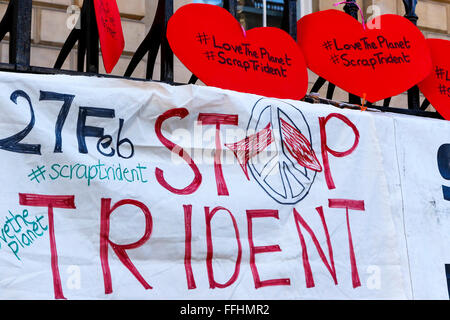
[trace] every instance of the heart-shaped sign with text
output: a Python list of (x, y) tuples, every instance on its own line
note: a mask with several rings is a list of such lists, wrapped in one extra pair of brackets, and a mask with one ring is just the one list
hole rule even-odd
[(178, 9), (168, 22), (167, 37), (170, 45), (174, 53), (188, 69), (207, 85), (221, 88), (279, 98), (301, 99), (306, 95), (308, 81), (306, 65), (301, 51), (291, 36), (281, 29), (269, 27), (253, 29), (245, 32), (237, 20), (226, 10), (218, 6), (203, 4), (189, 4)]
[(105, 71), (110, 74), (119, 60), (124, 49), (125, 43), (123, 34), (119, 10), (115, 0), (94, 0), (95, 11), (99, 37), (105, 70)]
[(430, 49), (433, 65), (431, 74), (423, 81), (419, 84), (419, 88), (424, 95), (430, 102), (433, 107), (447, 120), (450, 120), (450, 41), (439, 39), (428, 39), (427, 42)]
[(412, 23), (404, 17), (388, 14), (375, 17), (368, 25), (376, 27), (370, 29), (364, 26), (351, 16), (341, 11), (335, 10), (325, 10), (305, 16), (297, 22), (298, 34), (298, 43), (302, 50), (308, 66), (312, 71), (344, 90), (361, 97), (365, 96), (368, 101), (373, 103), (380, 100), (397, 95), (406, 91), (427, 77), (431, 71), (431, 59), (429, 50), (424, 37), (420, 30)]

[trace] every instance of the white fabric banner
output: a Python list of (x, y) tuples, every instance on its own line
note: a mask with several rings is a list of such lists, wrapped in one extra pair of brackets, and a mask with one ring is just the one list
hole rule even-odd
[(2, 157), (0, 203), (0, 299), (385, 299), (448, 299), (446, 264), (450, 264), (449, 208), (450, 166), (450, 126), (448, 122), (376, 112), (343, 110), (329, 106), (277, 99), (194, 85), (172, 86), (160, 83), (86, 77), (0, 73), (0, 153)]

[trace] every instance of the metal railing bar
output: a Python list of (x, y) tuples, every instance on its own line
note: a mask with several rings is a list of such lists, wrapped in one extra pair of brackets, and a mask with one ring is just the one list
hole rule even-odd
[(80, 39), (81, 34), (81, 30), (79, 29), (74, 28), (70, 33), (63, 46), (60, 52), (54, 65), (55, 70), (56, 69), (61, 69), (64, 63), (69, 55), (71, 51), (75, 46), (76, 42)]
[[(346, 3), (343, 9), (348, 14), (357, 20), (359, 20), (358, 17), (359, 6), (356, 4), (356, 0), (350, 0), (351, 3)], [(361, 105), (361, 99), (360, 97), (350, 93), (348, 95), (349, 99), (349, 103)]]
[(310, 91), (312, 93), (318, 93), (319, 91), (327, 81), (327, 80), (319, 76), (315, 82), (313, 86)]
[(160, 80), (167, 82), (173, 82), (174, 78), (174, 55), (170, 46), (168, 42), (166, 34), (168, 21), (173, 14), (173, 0), (164, 0), (164, 6), (163, 27), (161, 33), (161, 43), (160, 48), (161, 52), (160, 73)]
[(429, 100), (427, 99), (425, 99), (420, 107), (420, 110), (425, 111), (431, 104)]
[(336, 86), (332, 83), (330, 82), (328, 82), (328, 86), (326, 96), (326, 98), (331, 100), (334, 94)]
[(16, 68), (21, 69), (25, 69), (29, 68), (30, 64), (31, 38), (31, 29), (32, 7), (32, 0), (15, 0), (12, 4), (13, 16), (10, 27), (9, 56), (9, 62), (16, 65)]
[[(404, 17), (408, 19), (410, 21), (415, 25), (417, 26), (418, 17), (415, 12), (418, 0), (403, 0), (404, 5), (405, 9), (405, 13)], [(408, 107), (409, 109), (418, 110), (420, 109), (420, 92), (418, 86), (416, 85), (411, 88), (407, 91), (408, 97)]]
[(13, 20), (14, 12), (13, 3), (11, 0), (8, 5), (7, 9), (1, 21), (0, 22), (0, 41), (2, 41), (7, 33), (10, 31)]
[(85, 39), (86, 43), (86, 71), (92, 73), (99, 73), (99, 38), (96, 18), (94, 4), (93, 0), (84, 0), (84, 2), (88, 2), (85, 8), (85, 14), (81, 14), (81, 27), (82, 33), (81, 37)]
[(223, 2), (223, 6), (226, 10), (230, 12), (230, 14), (237, 18), (237, 0), (224, 0)]
[(194, 74), (192, 74), (188, 82), (188, 84), (194, 84), (198, 81), (198, 77)]
[(297, 2), (294, 0), (284, 0), (284, 5), (282, 22), (281, 29), (282, 29), (289, 33), (294, 40), (297, 41)]

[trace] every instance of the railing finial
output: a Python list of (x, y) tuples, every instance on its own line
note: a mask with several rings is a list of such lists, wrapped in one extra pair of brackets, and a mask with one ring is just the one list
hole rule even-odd
[(405, 17), (416, 25), (417, 25), (418, 16), (417, 16), (415, 12), (418, 0), (403, 0), (403, 1), (405, 8)]
[(350, 15), (354, 18), (358, 20), (358, 16), (359, 6), (356, 4), (356, 0), (347, 0), (345, 5), (344, 8), (343, 8), (346, 13)]

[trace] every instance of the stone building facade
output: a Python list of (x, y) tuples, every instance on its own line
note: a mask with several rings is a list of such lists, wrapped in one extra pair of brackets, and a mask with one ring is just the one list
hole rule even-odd
[[(82, 0), (41, 0), (33, 2), (31, 64), (35, 66), (52, 67), (65, 40), (70, 32), (77, 9), (82, 4)], [(149, 30), (156, 10), (157, 0), (117, 0), (122, 19), (125, 41), (125, 50), (117, 66), (112, 72), (116, 75), (123, 75), (133, 54)], [(419, 0), (416, 12), (419, 17), (418, 26), (427, 38), (437, 38), (450, 39), (450, 0)], [(364, 11), (366, 18), (379, 14), (391, 13), (404, 15), (404, 8), (402, 0), (358, 0), (358, 3)], [(299, 0), (298, 9), (299, 16), (315, 11), (336, 8), (332, 5), (338, 0)], [(241, 24), (254, 26), (257, 22), (254, 15), (246, 14), (244, 7), (249, 5), (253, 0), (239, 0), (239, 17)], [(175, 57), (175, 81), (185, 83), (189, 80), (191, 74)], [(8, 62), (8, 34), (0, 46), (0, 62)], [(73, 50), (62, 68), (76, 70), (76, 50)], [(146, 60), (144, 59), (133, 73), (133, 77), (145, 78)], [(391, 105), (398, 107), (406, 107), (406, 99), (404, 94), (393, 98)], [(337, 88), (334, 100), (346, 100), (348, 95)], [(174, 10), (187, 3), (193, 0), (174, 0)], [(2, 17), (7, 7), (8, 2), (0, 0), (0, 15)], [(155, 66), (155, 79), (159, 78), (159, 61)], [(318, 77), (310, 72), (310, 87)], [(273, 19), (268, 19), (269, 24), (277, 25), (276, 12)], [(105, 72), (100, 59), (100, 73)], [(321, 96), (325, 96), (325, 87), (320, 92)]]

